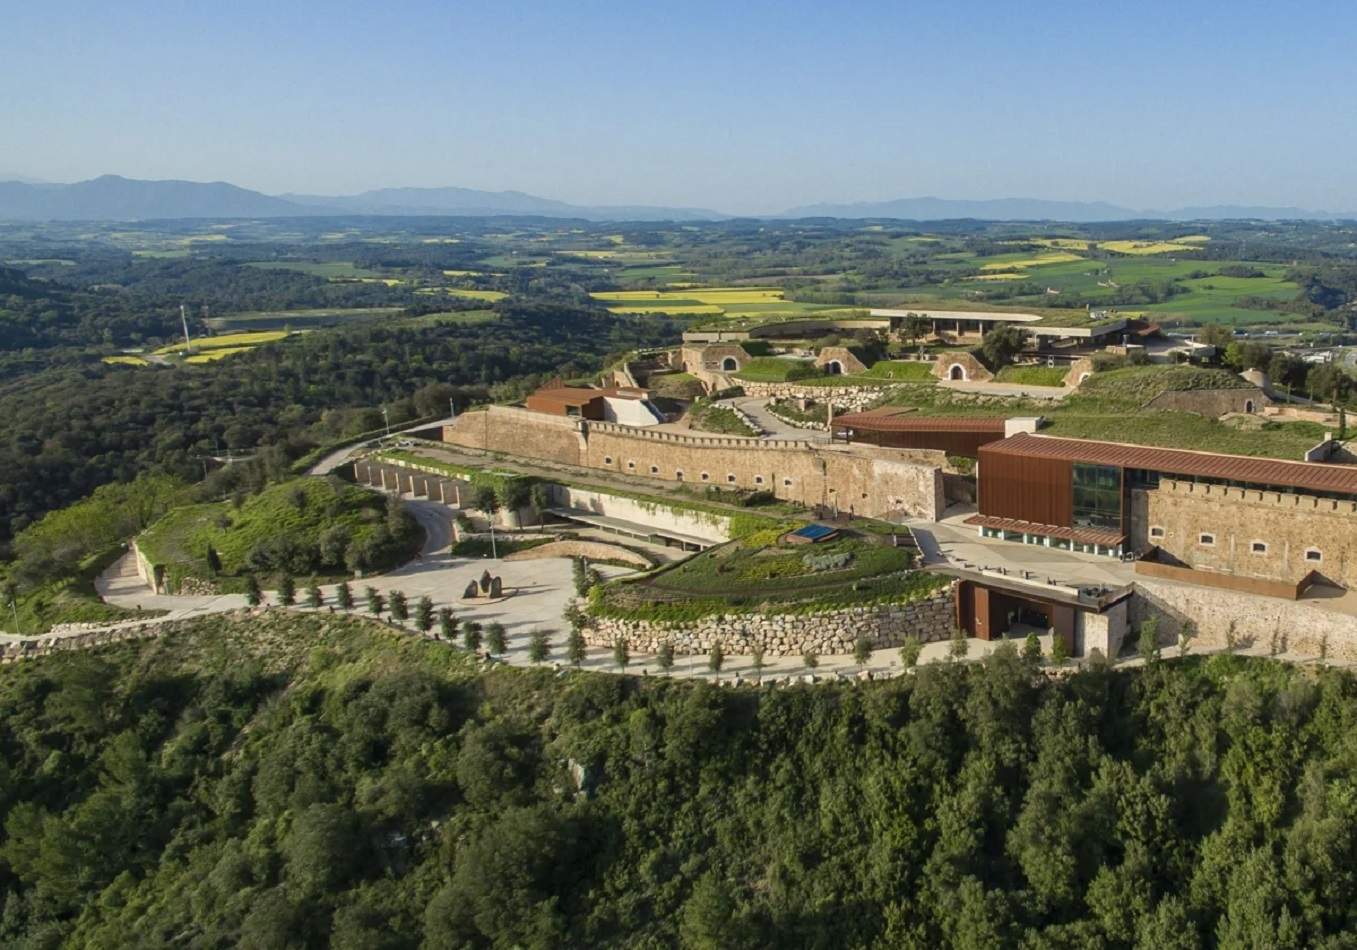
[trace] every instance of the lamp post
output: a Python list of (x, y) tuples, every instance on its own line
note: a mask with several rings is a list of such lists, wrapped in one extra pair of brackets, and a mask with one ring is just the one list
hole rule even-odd
[(386, 439), (390, 437), (390, 433), (389, 412), (387, 407), (383, 406), (382, 411), (384, 418)]

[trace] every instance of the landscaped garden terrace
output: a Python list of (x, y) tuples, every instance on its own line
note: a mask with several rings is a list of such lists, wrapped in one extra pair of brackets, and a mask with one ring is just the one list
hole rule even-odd
[(855, 522), (853, 527), (841, 529), (835, 537), (817, 544), (794, 544), (783, 539), (799, 525), (791, 523), (758, 532), (710, 549), (670, 568), (596, 587), (591, 594), (590, 612), (598, 616), (666, 622), (687, 622), (715, 614), (752, 613), (804, 613), (886, 602), (907, 602), (928, 596), (946, 583), (946, 578), (914, 570), (916, 556), (911, 548), (893, 546), (889, 526)]

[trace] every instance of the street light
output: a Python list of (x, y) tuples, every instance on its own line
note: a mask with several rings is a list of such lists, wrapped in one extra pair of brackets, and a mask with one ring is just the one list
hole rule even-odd
[(384, 417), (386, 438), (390, 438), (390, 433), (389, 412), (387, 407), (383, 406), (382, 411)]

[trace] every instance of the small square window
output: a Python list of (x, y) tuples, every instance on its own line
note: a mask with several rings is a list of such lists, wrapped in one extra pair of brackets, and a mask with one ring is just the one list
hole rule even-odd
[(627, 466), (628, 470), (635, 470), (637, 464), (633, 461), (628, 461)]
[(792, 479), (788, 478), (784, 478), (783, 483), (784, 487), (790, 487), (792, 484)]
[(1305, 560), (1309, 562), (1322, 562), (1322, 553), (1317, 549), (1307, 549), (1305, 553)]
[(1155, 539), (1162, 539), (1165, 535), (1165, 529), (1160, 526), (1152, 526), (1149, 530), (1149, 537)]
[(1252, 553), (1261, 555), (1266, 554), (1268, 550), (1268, 546), (1265, 542), (1257, 541), (1252, 541), (1250, 547)]
[(735, 474), (728, 474), (727, 479), (728, 483), (734, 483), (738, 480)]
[(762, 485), (764, 482), (764, 478), (760, 475), (756, 475), (754, 478), (754, 483), (757, 485)]
[(675, 479), (680, 481), (684, 479), (684, 474), (682, 470), (677, 470), (675, 475)]
[(700, 475), (700, 479), (703, 481), (709, 481), (709, 474), (703, 471)]
[(652, 465), (650, 468), (650, 474), (655, 475), (659, 474), (659, 470), (658, 466)]
[(1213, 546), (1215, 543), (1215, 535), (1207, 533), (1203, 533), (1199, 535), (1199, 544), (1205, 546)]
[(605, 456), (603, 461), (605, 465), (611, 465), (613, 462), (613, 458), (610, 456)]

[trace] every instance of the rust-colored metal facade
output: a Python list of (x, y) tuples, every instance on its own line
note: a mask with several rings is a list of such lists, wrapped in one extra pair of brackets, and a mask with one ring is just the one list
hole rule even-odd
[(1022, 596), (974, 581), (963, 581), (955, 587), (955, 602), (958, 626), (967, 634), (986, 641), (1003, 639), (1007, 635), (1016, 616), (1025, 614), (1040, 625), (1052, 630), (1065, 641), (1066, 647), (1072, 654), (1074, 650), (1076, 607), (1035, 596)]
[(832, 428), (835, 439), (892, 448), (941, 450), (950, 455), (976, 459), (980, 446), (1003, 439), (1005, 435), (1005, 419), (943, 418), (883, 413), (878, 410), (843, 415), (833, 420)]
[(1065, 459), (995, 451), (983, 446), (979, 449), (978, 484), (978, 507), (982, 515), (1062, 527), (1073, 527), (1072, 461)]

